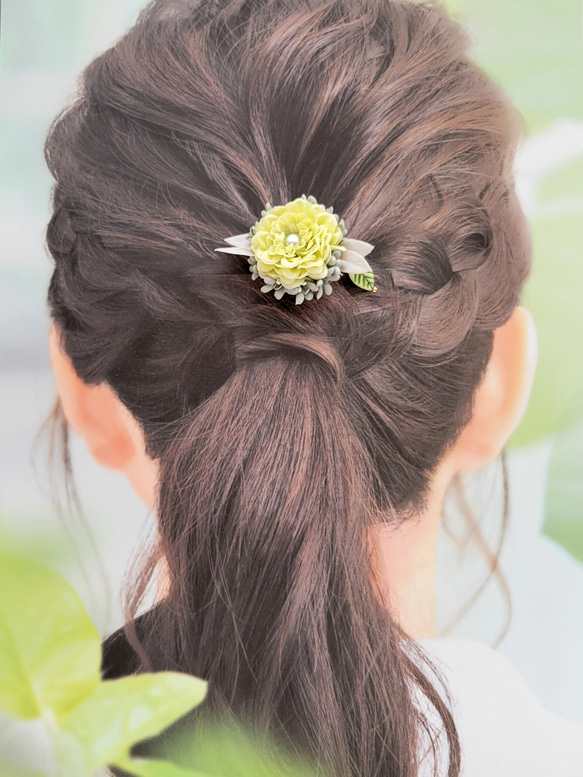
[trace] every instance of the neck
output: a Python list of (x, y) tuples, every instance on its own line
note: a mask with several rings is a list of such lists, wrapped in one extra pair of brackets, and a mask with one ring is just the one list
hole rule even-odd
[(435, 637), (435, 577), (437, 540), (445, 494), (450, 479), (440, 474), (433, 483), (426, 508), (424, 512), (405, 521), (397, 527), (390, 524), (380, 524), (375, 527), (374, 533), (372, 561), (376, 582), (384, 599), (401, 626), (411, 636), (417, 639)]

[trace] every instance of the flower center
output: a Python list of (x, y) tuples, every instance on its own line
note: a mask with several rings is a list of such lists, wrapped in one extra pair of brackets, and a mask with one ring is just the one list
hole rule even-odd
[(286, 236), (285, 240), (286, 244), (290, 245), (295, 246), (299, 245), (300, 241), (300, 236), (296, 233), (290, 233)]

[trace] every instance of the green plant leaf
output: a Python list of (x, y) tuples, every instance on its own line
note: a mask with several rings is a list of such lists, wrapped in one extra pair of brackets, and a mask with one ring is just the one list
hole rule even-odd
[(371, 272), (361, 273), (349, 273), (349, 276), (352, 282), (357, 286), (367, 291), (372, 291), (374, 287), (374, 275), (372, 271)]
[(76, 737), (58, 727), (52, 734), (54, 748), (56, 767), (56, 773), (55, 777), (93, 777), (95, 770), (90, 767), (87, 750), (84, 744), (79, 741)]
[(36, 770), (31, 770), (12, 764), (0, 760), (0, 777), (46, 777), (46, 775)]
[(160, 672), (130, 676), (100, 683), (92, 695), (75, 708), (62, 725), (62, 730), (71, 735), (82, 744), (86, 751), (89, 767), (95, 769), (106, 764), (118, 763), (128, 758), (130, 748), (139, 741), (155, 736), (199, 704), (205, 698), (207, 683), (189, 675), (170, 672)]
[(160, 748), (156, 747), (155, 754), (157, 758), (168, 758), (185, 768), (216, 777), (300, 777), (332, 777), (331, 773), (320, 768), (306, 758), (279, 748), (269, 736), (258, 732), (233, 719), (217, 721), (200, 716), (193, 731), (190, 727), (181, 727), (163, 740)]
[(43, 710), (51, 710), (57, 719), (69, 713), (75, 706), (92, 693), (100, 678), (101, 642), (99, 632), (89, 618), (79, 597), (71, 586), (58, 574), (46, 567), (30, 560), (8, 556), (0, 556), (0, 709), (13, 717), (25, 719), (39, 718)]
[(199, 770), (186, 769), (168, 761), (139, 759), (128, 759), (115, 764), (127, 772), (132, 774), (136, 777), (210, 777)]

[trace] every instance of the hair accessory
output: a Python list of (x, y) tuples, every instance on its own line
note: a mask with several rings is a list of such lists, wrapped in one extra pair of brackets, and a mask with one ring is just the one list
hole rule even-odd
[(216, 251), (245, 255), (254, 280), (261, 276), (264, 283), (261, 289), (264, 293), (272, 291), (279, 301), (286, 293), (295, 296), (295, 304), (333, 293), (331, 283), (339, 280), (342, 274), (348, 274), (353, 283), (364, 290), (376, 292), (373, 271), (364, 257), (375, 247), (365, 241), (345, 238), (346, 230), (344, 223), (333, 211), (332, 207), (326, 208), (313, 197), (303, 195), (283, 205), (273, 207), (267, 202), (260, 218), (247, 233), (224, 238), (231, 247), (219, 247)]

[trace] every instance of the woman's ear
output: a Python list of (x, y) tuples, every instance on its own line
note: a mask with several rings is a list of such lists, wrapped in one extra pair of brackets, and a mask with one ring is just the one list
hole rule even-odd
[(95, 460), (102, 466), (119, 471), (126, 475), (139, 496), (149, 507), (153, 507), (155, 486), (157, 477), (157, 464), (146, 454), (143, 432), (136, 420), (107, 383), (93, 385), (85, 383), (76, 372), (71, 361), (62, 347), (58, 330), (53, 323), (49, 333), (49, 348), (52, 366), (63, 411), (67, 422), (84, 441)]
[(472, 417), (455, 444), (451, 453), (455, 468), (459, 470), (477, 469), (492, 461), (501, 451), (520, 421), (527, 405), (534, 377), (538, 352), (536, 326), (530, 313), (524, 307), (517, 307), (507, 321), (495, 331), (491, 356), (483, 378), (474, 395)]
[(49, 334), (49, 347), (52, 366), (64, 414), (69, 424), (84, 441), (93, 457), (103, 466), (120, 471), (135, 454), (135, 446), (124, 419), (120, 412), (120, 401), (107, 383), (93, 385), (87, 384), (77, 374), (69, 358), (62, 348), (58, 332), (53, 324)]

